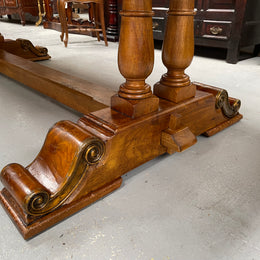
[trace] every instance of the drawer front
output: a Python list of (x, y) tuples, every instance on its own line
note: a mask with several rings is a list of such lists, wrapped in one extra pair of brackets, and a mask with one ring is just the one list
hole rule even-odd
[(204, 4), (205, 4), (204, 8), (206, 9), (204, 10), (211, 9), (234, 9), (235, 7), (235, 0), (205, 0)]
[(231, 31), (231, 22), (217, 21), (206, 21), (204, 20), (201, 25), (201, 36), (205, 38), (210, 38), (221, 39), (225, 40), (229, 39)]
[(18, 7), (18, 5), (17, 0), (4, 0), (5, 2), (5, 6), (8, 7)]

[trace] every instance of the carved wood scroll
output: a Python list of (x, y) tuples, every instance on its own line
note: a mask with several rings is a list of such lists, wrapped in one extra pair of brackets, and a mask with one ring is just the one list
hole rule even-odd
[(4, 50), (8, 52), (16, 55), (25, 59), (28, 59), (32, 61), (45, 60), (50, 59), (47, 48), (39, 46), (34, 46), (29, 40), (23, 39), (18, 39), (14, 41), (15, 40), (4, 39), (3, 35), (0, 34), (0, 49)]

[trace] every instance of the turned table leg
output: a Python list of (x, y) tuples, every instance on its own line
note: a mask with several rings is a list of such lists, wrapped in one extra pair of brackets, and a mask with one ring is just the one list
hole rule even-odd
[(189, 76), (184, 73), (185, 69), (189, 66), (193, 58), (194, 52), (194, 23), (193, 19), (194, 13), (194, 0), (170, 0), (170, 3), (163, 47), (162, 58), (164, 64), (167, 68), (167, 73), (163, 75), (160, 81), (154, 87), (154, 94), (161, 98), (163, 98), (176, 103), (195, 96), (196, 89), (195, 85), (190, 82)]
[(142, 115), (156, 111), (158, 108), (159, 99), (152, 94), (151, 87), (144, 81), (152, 73), (154, 62), (154, 49), (152, 25), (152, 18), (153, 14), (152, 9), (152, 0), (141, 0), (137, 1), (133, 0), (125, 0), (123, 3), (121, 15), (121, 29), (118, 56), (118, 65), (120, 71), (127, 81), (121, 85), (118, 94), (112, 97), (111, 104), (112, 109), (116, 110), (131, 117), (138, 117)]
[[(68, 80), (73, 88), (78, 89), (82, 86), (87, 89), (75, 97), (71, 94), (64, 96), (64, 101), (74, 97), (77, 103), (79, 96), (86, 96), (86, 102), (82, 102), (83, 106), (88, 106), (92, 112), (87, 113), (75, 123), (68, 121), (61, 121), (54, 125), (48, 133), (44, 144), (38, 156), (27, 167), (17, 164), (8, 165), (0, 172), (0, 178), (4, 186), (0, 193), (0, 202), (7, 212), (25, 239), (30, 238), (69, 216), (120, 187), (122, 180), (121, 176), (135, 168), (165, 153), (181, 152), (196, 143), (196, 136), (203, 134), (210, 136), (239, 121), (242, 117), (238, 112), (240, 105), (240, 101), (233, 98), (229, 98), (226, 90), (199, 83), (191, 83), (189, 77), (184, 72), (191, 62), (193, 57), (193, 16), (194, 0), (170, 0), (170, 8), (163, 51), (163, 61), (168, 70), (159, 83), (155, 84), (155, 92), (156, 96), (152, 94), (151, 88), (145, 81), (152, 71), (154, 62), (154, 52), (152, 26), (152, 0), (123, 0), (121, 35), (118, 56), (118, 63), (120, 71), (125, 79), (117, 94), (111, 97), (111, 107), (102, 106), (99, 101), (101, 96), (111, 96), (102, 88), (84, 83), (79, 79), (74, 81)], [(33, 76), (26, 83), (32, 84), (36, 76), (35, 71), (42, 71), (49, 77), (41, 81), (40, 89), (48, 89), (49, 94), (64, 95), (64, 89), (71, 93), (70, 89), (61, 83), (67, 81), (67, 77), (56, 77), (61, 81), (56, 83), (53, 78), (61, 74), (29, 64)], [(8, 60), (4, 38), (0, 34), (0, 67), (6, 74), (10, 73), (12, 77), (19, 80), (16, 65), (21, 64), (20, 60)], [(54, 75), (52, 80), (50, 84), (50, 75)]]

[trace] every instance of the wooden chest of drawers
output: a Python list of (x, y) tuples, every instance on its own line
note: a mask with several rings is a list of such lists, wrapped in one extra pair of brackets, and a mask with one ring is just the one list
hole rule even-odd
[(25, 13), (29, 13), (33, 15), (34, 16), (38, 16), (38, 7), (37, 0), (0, 0), (0, 15), (9, 15), (17, 13), (20, 15), (21, 21), (22, 24), (25, 25)]
[[(226, 48), (227, 50), (227, 62), (232, 63), (236, 63), (238, 60), (240, 47), (255, 46), (255, 55), (260, 49), (260, 1), (252, 0), (196, 0), (195, 5), (197, 12), (194, 19), (195, 40), (195, 44), (204, 46)], [(167, 15), (167, 9), (169, 5), (169, 0), (153, 0), (153, 8), (155, 12), (155, 15), (153, 19), (154, 23), (154, 39), (163, 40), (164, 31), (164, 27)]]

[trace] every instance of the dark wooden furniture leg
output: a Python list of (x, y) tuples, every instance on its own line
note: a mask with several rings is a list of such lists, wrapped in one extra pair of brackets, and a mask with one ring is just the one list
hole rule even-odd
[[(170, 0), (168, 28), (176, 23), (180, 26), (174, 26), (176, 37), (169, 37), (170, 29), (166, 33), (163, 55), (168, 72), (156, 86), (158, 97), (153, 94), (150, 87), (145, 82), (153, 67), (152, 10), (152, 0), (124, 0), (123, 5), (121, 35), (118, 57), (120, 71), (126, 80), (120, 87), (119, 92), (111, 97), (111, 107), (93, 109), (91, 113), (87, 113), (75, 123), (68, 121), (60, 121), (52, 127), (47, 136), (41, 151), (34, 161), (26, 167), (16, 164), (10, 164), (2, 170), (0, 177), (4, 187), (0, 194), (0, 201), (18, 229), (25, 239), (33, 237), (56, 223), (69, 216), (121, 186), (121, 176), (129, 171), (150, 160), (162, 154), (167, 153), (181, 152), (197, 142), (196, 136), (203, 134), (210, 136), (240, 120), (242, 116), (238, 113), (240, 101), (229, 97), (225, 90), (195, 82), (191, 83), (189, 77), (184, 74), (184, 70), (191, 62), (193, 50), (193, 43), (190, 36), (193, 21), (192, 16), (194, 5), (194, 0)], [(93, 98), (102, 94), (102, 89), (93, 94)]]
[(235, 64), (238, 62), (239, 58), (240, 50), (238, 44), (236, 46), (236, 44), (231, 47), (233, 48), (227, 48), (227, 53), (226, 60), (228, 63)]
[(256, 56), (260, 53), (260, 44), (256, 44), (258, 45), (255, 45), (253, 55)]
[(117, 7), (117, 0), (107, 0), (108, 10), (108, 22), (106, 34), (107, 34), (108, 41), (110, 41), (117, 42), (119, 38), (118, 25), (118, 11), (119, 11)]
[[(227, 55), (226, 60), (228, 63), (235, 64), (237, 63), (239, 59), (240, 49), (241, 32), (242, 32), (244, 17), (245, 13), (241, 12), (240, 11), (236, 17), (235, 15), (234, 22), (235, 26), (234, 26), (232, 31), (231, 34), (231, 39), (227, 47)], [(237, 0), (236, 2), (236, 6), (237, 10), (239, 8), (243, 10), (245, 10), (246, 2), (248, 1), (241, 0)]]
[[(93, 18), (95, 19), (91, 19), (93, 22), (94, 26), (85, 30), (90, 31), (96, 32), (96, 34), (98, 41), (100, 41), (100, 37), (99, 33), (102, 32), (104, 41), (106, 46), (108, 46), (107, 38), (106, 33), (104, 15), (104, 1), (102, 0), (78, 0), (72, 2), (76, 2), (75, 3), (89, 4), (90, 6), (89, 16), (92, 17), (91, 11), (92, 12), (93, 10)], [(71, 17), (68, 17), (68, 14), (71, 14), (71, 12), (66, 12), (65, 6), (66, 4), (71, 5), (72, 1), (70, 0), (58, 0), (57, 3), (59, 15), (61, 26), (61, 32), (62, 32), (60, 36), (62, 42), (63, 40), (65, 47), (67, 47), (68, 41), (68, 24), (72, 23)], [(65, 35), (65, 40), (64, 37), (64, 33)], [(81, 27), (80, 25), (79, 28)]]

